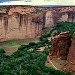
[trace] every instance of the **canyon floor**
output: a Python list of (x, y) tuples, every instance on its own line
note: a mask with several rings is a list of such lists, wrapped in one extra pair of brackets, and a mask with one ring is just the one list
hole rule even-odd
[(20, 46), (21, 45), (25, 45), (29, 43), (30, 42), (38, 42), (39, 41), (38, 38), (28, 38), (30, 39), (25, 39), (13, 40), (2, 42), (0, 42), (0, 48), (3, 48), (6, 52), (6, 53), (10, 55), (17, 51)]

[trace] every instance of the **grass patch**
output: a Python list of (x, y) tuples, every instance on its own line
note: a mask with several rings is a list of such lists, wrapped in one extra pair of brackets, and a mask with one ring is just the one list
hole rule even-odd
[(14, 40), (2, 42), (0, 44), (0, 48), (3, 48), (6, 52), (7, 54), (11, 54), (15, 52), (16, 50), (17, 52), (18, 47), (21, 47), (19, 46), (24, 44), (25, 45), (29, 43), (30, 42), (38, 42), (39, 41), (38, 38), (30, 38), (28, 39), (24, 39)]

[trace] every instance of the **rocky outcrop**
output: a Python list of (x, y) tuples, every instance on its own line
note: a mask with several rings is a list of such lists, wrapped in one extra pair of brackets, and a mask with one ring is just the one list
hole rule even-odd
[(63, 70), (65, 69), (66, 71), (70, 71), (74, 73), (74, 75), (75, 75), (75, 32), (72, 38), (71, 48), (70, 46), (69, 51), (67, 58), (67, 62), (65, 62)]
[(58, 57), (65, 56), (66, 53), (67, 57), (67, 61), (66, 59), (65, 63), (63, 63), (63, 68), (62, 66), (63, 71), (66, 71), (64, 72), (69, 71), (73, 73), (74, 73), (74, 75), (75, 75), (75, 34), (75, 32), (72, 38), (71, 37), (69, 33), (70, 32), (65, 32), (63, 33), (62, 33), (58, 35), (53, 39), (52, 40), (52, 46), (50, 54), (50, 59), (52, 59), (52, 57)]
[(68, 54), (69, 49), (71, 42), (71, 37), (69, 32), (64, 32), (60, 34), (55, 37), (52, 41), (51, 56), (58, 56), (59, 57), (65, 54)]
[(67, 59), (67, 61), (75, 64), (75, 32), (72, 39), (72, 43), (70, 48), (69, 49), (69, 53)]

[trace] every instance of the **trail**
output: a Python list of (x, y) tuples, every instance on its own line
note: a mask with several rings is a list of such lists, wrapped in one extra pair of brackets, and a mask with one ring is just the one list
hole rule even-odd
[(52, 67), (57, 70), (57, 68), (52, 62), (49, 58), (49, 55), (47, 58)]

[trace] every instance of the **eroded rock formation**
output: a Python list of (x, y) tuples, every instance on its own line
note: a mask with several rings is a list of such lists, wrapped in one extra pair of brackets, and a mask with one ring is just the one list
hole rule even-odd
[(71, 62), (75, 63), (75, 32), (72, 39), (71, 47), (69, 49), (69, 53), (67, 58), (68, 62), (69, 62), (73, 63)]
[[(42, 34), (43, 22), (41, 22), (41, 19), (43, 21), (42, 18), (43, 20), (42, 16), (43, 17), (41, 14), (37, 16), (41, 17), (39, 18), (37, 17), (35, 18), (34, 19), (32, 15), (18, 14), (14, 13), (16, 14), (10, 15), (5, 15), (1, 18), (3, 19), (0, 19), (0, 25), (1, 31), (0, 29), (0, 34), (2, 34), (0, 37), (1, 38), (2, 37), (4, 41), (4, 39), (7, 40), (18, 39), (29, 38), (33, 38), (38, 36)], [(33, 23), (32, 19), (35, 20)], [(6, 36), (3, 35), (4, 33), (5, 35)]]
[(68, 56), (67, 58), (67, 62), (65, 62), (63, 70), (64, 70), (65, 67), (66, 71), (70, 71), (74, 73), (75, 75), (75, 32), (72, 38), (71, 48), (70, 46)]
[(71, 42), (71, 37), (69, 32), (64, 32), (60, 34), (55, 37), (52, 41), (51, 56), (58, 56), (59, 57), (65, 54), (68, 54), (69, 49)]
[(17, 39), (32, 38), (38, 37), (40, 35), (41, 37), (44, 28), (48, 27), (52, 27), (55, 26), (58, 21), (62, 21), (66, 22), (64, 21), (71, 22), (75, 22), (75, 7), (68, 6), (53, 8), (44, 8), (40, 7), (40, 8), (32, 6), (25, 7), (19, 6), (11, 6), (7, 7), (3, 7), (1, 8), (0, 6), (0, 41), (3, 41)]
[(51, 57), (56, 56), (54, 57), (59, 57), (63, 55), (64, 57), (66, 53), (67, 56), (67, 59), (65, 63), (63, 63), (63, 68), (62, 66), (63, 71), (69, 71), (75, 74), (75, 32), (72, 38), (72, 39), (71, 41), (71, 37), (69, 33), (70, 32), (65, 32), (63, 33), (62, 33), (56, 36), (52, 41), (52, 46), (50, 54), (51, 54), (50, 58), (51, 60), (52, 58)]

